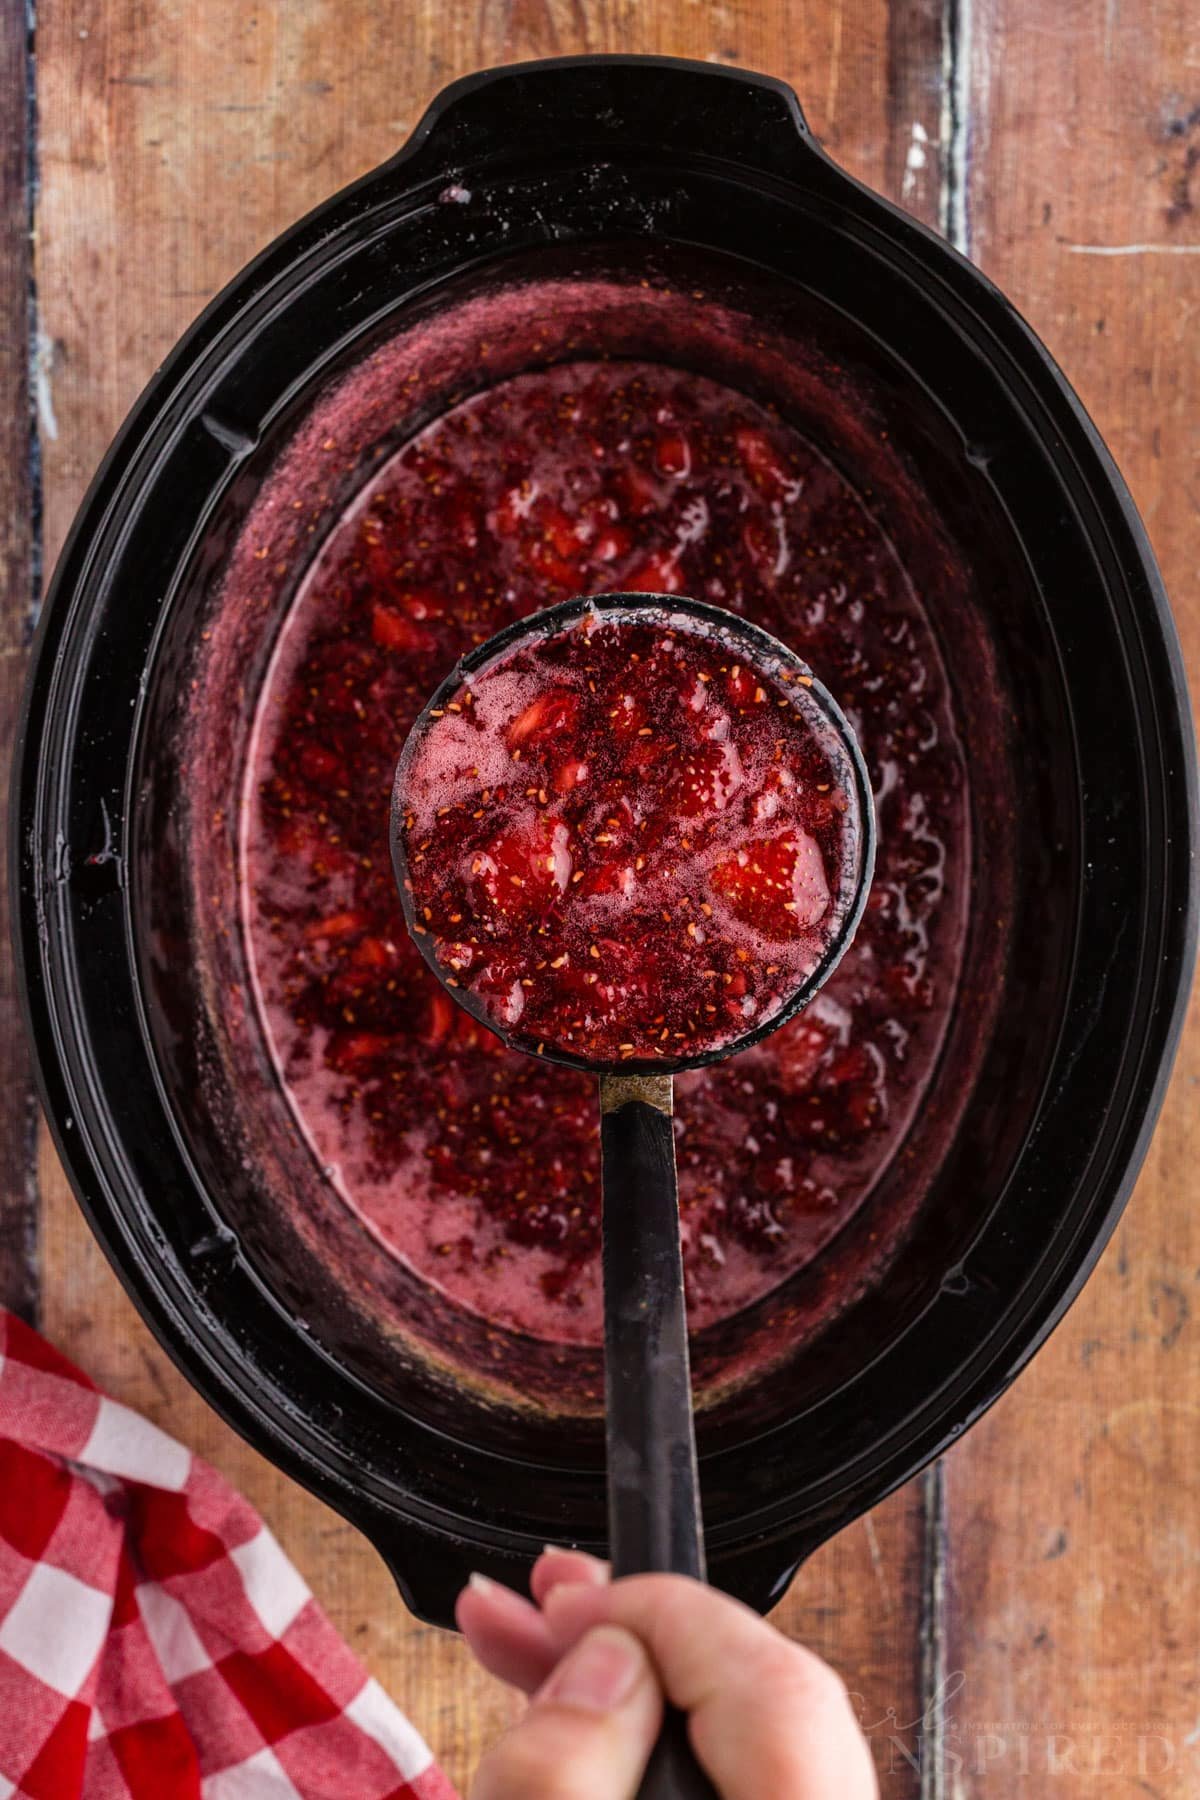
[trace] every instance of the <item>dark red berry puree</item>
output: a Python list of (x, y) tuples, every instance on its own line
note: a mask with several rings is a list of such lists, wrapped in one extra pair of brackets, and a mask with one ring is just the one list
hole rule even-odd
[[(807, 1262), (843, 1227), (902, 1145), (936, 1063), (959, 975), (964, 939), (968, 793), (943, 664), (920, 600), (867, 503), (812, 445), (758, 404), (709, 380), (656, 364), (578, 363), (510, 379), (448, 411), (385, 463), (321, 548), (283, 628), (259, 706), (243, 815), (244, 911), (260, 1010), (297, 1117), (331, 1180), (381, 1243), (467, 1307), (547, 1339), (601, 1340), (597, 1121), (592, 1078), (512, 1051), (444, 991), (405, 929), (388, 850), (389, 801), (397, 754), (418, 713), (461, 655), (512, 621), (573, 595), (623, 590), (686, 594), (752, 618), (801, 654), (845, 708), (868, 758), (880, 838), (869, 906), (849, 953), (811, 1006), (755, 1047), (679, 1078), (676, 1125), (689, 1306), (697, 1329), (748, 1305)], [(693, 814), (708, 832), (721, 788), (757, 871), (730, 854), (666, 903), (677, 973), (690, 1002), (681, 1022), (647, 993), (592, 1014), (559, 1012), (554, 990), (525, 990), (526, 1023), (592, 1016), (604, 1041), (624, 1015), (643, 1033), (707, 1028), (696, 1012), (756, 998), (750, 972), (784, 965), (794, 915), (775, 905), (796, 890), (780, 813), (748, 826), (771, 766), (744, 671), (705, 666), (723, 695), (691, 714), (686, 682), (665, 708), (660, 671), (607, 660), (596, 688), (630, 696), (630, 738), (598, 767), (572, 667), (551, 683), (540, 666), (526, 702), (506, 704), (505, 763), (533, 770), (509, 818), (437, 820), (468, 852), (462, 906), (439, 894), (438, 935), (473, 924), (493, 969), (523, 879), (547, 898), (581, 869), (594, 913), (623, 917), (640, 876), (636, 793), (650, 788), (653, 815), (679, 849)], [(588, 989), (629, 986), (628, 939), (600, 928), (586, 943), (563, 930), (570, 971)], [(745, 785), (736, 791), (721, 743), (693, 729), (717, 705), (727, 714)], [(830, 854), (829, 823), (800, 811), (784, 818)], [(750, 959), (715, 962), (715, 940), (736, 951), (735, 922), (754, 938)], [(720, 997), (690, 1003), (714, 965)], [(593, 813), (590, 782), (613, 802)]]
[(523, 634), (440, 699), (403, 755), (396, 793), (412, 928), (451, 986), (474, 999), (486, 1022), (510, 1043), (602, 1062), (691, 1059), (745, 1038), (779, 1014), (821, 963), (856, 897), (861, 826), (851, 767), (801, 665), (668, 605), (645, 613), (588, 610), (560, 627)]

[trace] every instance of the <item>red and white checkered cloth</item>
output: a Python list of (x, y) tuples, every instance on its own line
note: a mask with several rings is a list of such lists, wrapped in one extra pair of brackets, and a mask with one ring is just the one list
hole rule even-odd
[(421, 1737), (354, 1658), (258, 1516), (216, 1473), (146, 1419), (109, 1399), (33, 1331), (0, 1309), (0, 1800), (379, 1800), (456, 1800)]

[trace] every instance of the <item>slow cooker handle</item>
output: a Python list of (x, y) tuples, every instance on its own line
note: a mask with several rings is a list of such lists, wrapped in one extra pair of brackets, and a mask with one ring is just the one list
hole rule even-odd
[[(455, 1628), (454, 1603), (472, 1568), (520, 1592), (528, 1592), (530, 1558), (505, 1558), (488, 1549), (441, 1537), (408, 1522), (367, 1533), (390, 1569), (408, 1609), (424, 1621), (449, 1629)], [(639, 1790), (637, 1800), (717, 1800), (716, 1790), (697, 1763), (688, 1738), (686, 1715), (668, 1706), (661, 1731)]]
[[(361, 1500), (346, 1511), (373, 1544), (394, 1578), (408, 1609), (421, 1620), (445, 1628), (454, 1629), (454, 1603), (472, 1571), (483, 1573), (521, 1592), (528, 1592), (530, 1573), (537, 1553), (531, 1549), (506, 1553), (496, 1547), (449, 1536), (411, 1520), (400, 1520), (393, 1514), (384, 1518), (373, 1508), (363, 1508)], [(730, 1551), (709, 1552), (709, 1582), (764, 1614), (781, 1601), (799, 1566), (822, 1542), (853, 1515), (852, 1511), (818, 1532), (772, 1540)], [(559, 1542), (576, 1542), (569, 1526), (563, 1522)]]
[(802, 171), (808, 181), (820, 170), (833, 182), (846, 180), (815, 143), (793, 90), (780, 80), (749, 71), (675, 58), (628, 56), (591, 56), (530, 62), (479, 72), (450, 85), (435, 98), (405, 146), (386, 167), (404, 170), (406, 183), (423, 174), (422, 163), (444, 179), (468, 174), (472, 165), (525, 155), (617, 159), (646, 144), (689, 158), (702, 156), (793, 178)]

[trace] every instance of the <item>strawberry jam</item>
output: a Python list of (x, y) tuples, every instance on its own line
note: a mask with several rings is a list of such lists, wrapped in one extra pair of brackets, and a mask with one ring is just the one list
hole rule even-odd
[[(525, 632), (439, 696), (402, 757), (396, 787), (402, 872), (412, 929), (435, 967), (508, 1043), (603, 1064), (686, 1061), (717, 1051), (770, 1024), (821, 966), (857, 894), (862, 830), (853, 769), (804, 665), (719, 623), (670, 606), (624, 609), (607, 604)], [(685, 456), (672, 446), (671, 467), (683, 468)]]
[[(330, 1183), (388, 1252), (484, 1318), (555, 1341), (600, 1342), (598, 1139), (593, 1081), (582, 1072), (512, 1051), (444, 991), (406, 930), (389, 856), (389, 804), (397, 757), (414, 720), (459, 657), (512, 622), (572, 595), (624, 590), (688, 595), (753, 619), (801, 655), (844, 707), (865, 754), (874, 790), (879, 845), (869, 903), (851, 948), (813, 1003), (757, 1045), (679, 1078), (675, 1121), (690, 1319), (697, 1330), (750, 1304), (819, 1255), (900, 1155), (938, 1059), (962, 968), (968, 864), (968, 790), (945, 668), (922, 601), (868, 503), (809, 441), (743, 393), (664, 365), (573, 362), (506, 380), (447, 411), (378, 466), (356, 502), (325, 536), (284, 623), (260, 698), (245, 784), (242, 829), (243, 908), (259, 1013), (295, 1115)], [(542, 688), (546, 709), (528, 724), (529, 757), (547, 791), (543, 867), (558, 856), (553, 820), (582, 801), (592, 774), (565, 697)], [(681, 819), (700, 798), (706, 811), (731, 779), (726, 764), (689, 758), (661, 774), (681, 787), (666, 816)], [(485, 917), (529, 858), (502, 845), (475, 903)], [(627, 823), (609, 846), (590, 844), (586, 869), (597, 882), (621, 882)], [(725, 894), (695, 894), (713, 906), (758, 905), (730, 869)]]

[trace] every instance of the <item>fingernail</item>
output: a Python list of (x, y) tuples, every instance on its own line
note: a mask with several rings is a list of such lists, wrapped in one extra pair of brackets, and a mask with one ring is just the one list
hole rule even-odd
[(472, 1572), (468, 1579), (468, 1587), (482, 1597), (486, 1597), (494, 1603), (508, 1603), (521, 1610), (527, 1609), (531, 1603), (516, 1591), (494, 1580), (479, 1572)]
[(644, 1656), (636, 1640), (629, 1633), (610, 1627), (600, 1627), (591, 1631), (559, 1664), (535, 1697), (537, 1702), (549, 1700), (598, 1712), (613, 1710), (626, 1699), (638, 1681), (644, 1665)]
[(597, 1568), (607, 1570), (609, 1565), (601, 1558), (574, 1545), (552, 1543), (543, 1545), (541, 1555), (550, 1555), (567, 1556), (579, 1559)]
[(542, 1552), (543, 1557), (554, 1557), (569, 1558), (574, 1572), (571, 1578), (571, 1585), (585, 1584), (606, 1585), (610, 1577), (610, 1567), (608, 1563), (587, 1552), (566, 1546), (545, 1545)]

